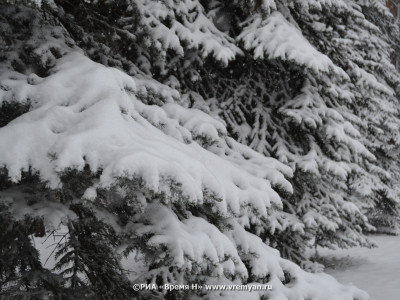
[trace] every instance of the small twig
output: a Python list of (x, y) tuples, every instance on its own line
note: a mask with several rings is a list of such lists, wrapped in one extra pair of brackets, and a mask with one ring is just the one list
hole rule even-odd
[(55, 236), (54, 235), (54, 232), (57, 230), (54, 229), (53, 231), (49, 233), (49, 234), (43, 242), (42, 244), (44, 244), (51, 235)]
[(51, 253), (49, 255), (44, 264), (45, 266), (46, 264), (55, 251), (61, 243), (64, 238), (66, 238), (66, 237), (68, 234), (68, 232), (64, 234), (62, 238), (58, 242)]

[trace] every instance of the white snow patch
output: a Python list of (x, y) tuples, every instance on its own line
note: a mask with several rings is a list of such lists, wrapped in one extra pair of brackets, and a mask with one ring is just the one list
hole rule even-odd
[(335, 259), (336, 267), (331, 266), (324, 271), (333, 276), (340, 282), (344, 284), (351, 283), (368, 292), (372, 300), (398, 300), (400, 293), (399, 276), (400, 278), (400, 236), (375, 235), (370, 238), (378, 245), (378, 248), (357, 248), (334, 250), (323, 249), (319, 250), (321, 256), (325, 257), (330, 260)]

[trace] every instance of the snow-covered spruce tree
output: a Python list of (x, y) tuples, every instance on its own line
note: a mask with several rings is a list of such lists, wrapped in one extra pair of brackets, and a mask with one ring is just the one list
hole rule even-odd
[[(361, 132), (361, 142), (375, 155), (377, 168), (373, 165), (369, 165), (363, 175), (357, 179), (353, 176), (349, 177), (350, 185), (356, 193), (356, 197), (353, 201), (358, 202), (361, 207), (367, 210), (371, 221), (380, 231), (393, 232), (398, 231), (398, 203), (399, 193), (396, 183), (399, 179), (399, 164), (398, 147), (399, 117), (397, 88), (399, 84), (399, 74), (391, 62), (391, 57), (399, 42), (399, 30), (383, 1), (357, 1), (349, 4), (337, 6), (333, 9), (322, 5), (320, 9), (315, 9), (311, 17), (305, 18), (300, 7), (293, 9), (293, 13), (297, 13), (296, 19), (314, 45), (328, 56), (349, 75), (352, 84), (348, 86), (353, 96), (353, 101), (346, 106), (359, 118), (354, 120), (355, 127)], [(385, 219), (385, 226), (378, 220), (377, 215)], [(336, 20), (327, 26), (321, 24), (326, 24), (329, 19)], [(368, 199), (363, 204), (359, 199)], [(322, 14), (314, 12), (322, 11)]]
[[(358, 244), (369, 246), (369, 242), (362, 236), (362, 231), (371, 229), (362, 213), (367, 209), (375, 224), (376, 215), (386, 215), (387, 227), (396, 228), (398, 221), (395, 184), (398, 173), (398, 159), (395, 152), (399, 121), (396, 97), (393, 90), (398, 81), (398, 75), (389, 60), (391, 45), (398, 41), (398, 31), (392, 24), (383, 5), (376, 2), (364, 3), (362, 8), (356, 3), (345, 3), (341, 1), (317, 2), (292, 1), (285, 3), (264, 3), (257, 8), (258, 14), (246, 2), (234, 4), (214, 1), (207, 7), (216, 24), (242, 45), (243, 52), (250, 50), (252, 57), (245, 56), (244, 62), (237, 58), (238, 65), (236, 73), (230, 65), (229, 71), (216, 69), (215, 64), (200, 62), (195, 68), (203, 70), (200, 75), (181, 74), (177, 76), (183, 87), (200, 93), (213, 107), (218, 107), (230, 130), (239, 140), (268, 155), (272, 155), (284, 162), (293, 164), (296, 171), (293, 181), (295, 193), (285, 203), (287, 212), (296, 213), (306, 225), (306, 231), (314, 237), (315, 245), (348, 247)], [(292, 243), (297, 246), (303, 242), (281, 241), (286, 235), (279, 234), (277, 242), (283, 243), (280, 249), (284, 255), (287, 250), (302, 260), (302, 246), (295, 252), (289, 250)], [(391, 196), (383, 198), (379, 195), (388, 192)], [(201, 77), (203, 82), (190, 83)], [(192, 60), (191, 65), (199, 62)]]
[[(249, 224), (253, 231), (267, 239), (287, 257), (303, 262), (308, 241), (315, 239), (315, 245), (369, 245), (361, 233), (362, 227), (368, 227), (366, 220), (357, 207), (342, 198), (348, 195), (346, 186), (343, 182), (349, 169), (343, 168), (343, 163), (332, 158), (335, 148), (314, 150), (315, 140), (321, 144), (326, 136), (336, 138), (336, 124), (351, 131), (352, 127), (337, 115), (335, 109), (326, 106), (319, 94), (324, 91), (309, 91), (321, 86), (329, 86), (332, 80), (345, 81), (348, 77), (326, 57), (313, 48), (295, 27), (285, 20), (281, 13), (276, 12), (263, 24), (265, 18), (276, 6), (266, 7), (264, 3), (259, 9), (261, 13), (255, 13), (252, 2), (224, 3), (213, 2), (204, 7), (197, 1), (173, 2), (138, 1), (125, 7), (124, 17), (115, 22), (116, 26), (131, 29), (131, 24), (139, 23), (144, 33), (135, 34), (136, 45), (127, 47), (141, 70), (174, 88), (178, 88), (183, 95), (183, 104), (205, 110), (216, 111), (215, 107), (219, 107), (231, 133), (241, 142), (247, 143), (267, 155), (275, 155), (284, 162), (292, 164), (298, 169), (294, 178), (295, 194), (284, 201), (285, 211), (257, 224)], [(323, 104), (322, 110), (305, 110), (303, 116), (300, 109), (281, 108), (286, 100), (296, 98), (300, 91), (304, 94), (305, 104), (316, 93), (316, 103), (310, 105), (319, 108)], [(371, 154), (352, 137), (344, 135), (345, 143), (354, 152), (372, 159)], [(100, 47), (89, 46), (92, 54), (101, 61), (109, 60), (107, 52)], [(85, 30), (73, 30), (78, 34), (88, 30), (100, 34), (99, 28), (81, 23)], [(350, 96), (337, 87), (327, 90), (348, 100)], [(275, 51), (272, 56), (280, 59), (274, 61), (263, 59), (266, 50)], [(299, 130), (297, 122), (302, 122), (302, 118), (306, 118), (310, 128)], [(265, 103), (270, 98), (283, 100), (279, 102), (274, 100), (275, 106), (269, 108)], [(291, 51), (288, 56), (296, 63), (285, 63), (286, 47)], [(316, 139), (313, 127), (321, 124), (322, 131)], [(76, 15), (84, 9), (70, 7), (69, 12)], [(261, 44), (253, 54), (251, 49), (253, 41)], [(255, 127), (249, 139), (246, 134), (259, 121), (261, 127)], [(279, 40), (282, 34), (289, 35), (291, 39)], [(273, 40), (271, 49), (262, 43)], [(319, 179), (321, 170), (324, 175), (322, 185)], [(229, 75), (225, 64), (234, 59), (229, 65)], [(297, 49), (291, 50), (292, 45), (299, 45)], [(333, 122), (324, 121), (327, 125), (321, 123), (327, 118)], [(283, 79), (287, 86), (280, 86)], [(339, 104), (329, 105), (337, 109)], [(309, 78), (304, 81), (304, 72)], [(270, 84), (265, 84), (268, 77)], [(264, 32), (261, 38), (256, 37)], [(253, 117), (260, 113), (261, 117)]]
[[(283, 195), (284, 212), (276, 215), (275, 223), (265, 222), (250, 225), (250, 229), (268, 239), (286, 256), (299, 261), (306, 259), (304, 250), (311, 240), (316, 245), (331, 247), (336, 245), (343, 247), (359, 245), (371, 246), (361, 231), (371, 228), (362, 210), (364, 202), (371, 205), (353, 182), (365, 177), (371, 169), (375, 169), (375, 158), (362, 143), (361, 133), (356, 128), (360, 119), (348, 107), (355, 97), (350, 86), (351, 79), (345, 71), (309, 41), (300, 29), (294, 12), (302, 7), (302, 18), (312, 17), (313, 13), (323, 15), (322, 5), (302, 2), (297, 3), (263, 2), (257, 7), (250, 1), (214, 1), (204, 4), (203, 8), (221, 31), (225, 33), (224, 40), (230, 42), (236, 54), (235, 60), (226, 68), (218, 60), (219, 55), (232, 53), (229, 47), (219, 47), (214, 53), (213, 59), (203, 54), (204, 47), (191, 48), (181, 60), (175, 59), (167, 60), (167, 67), (161, 66), (159, 78), (167, 83), (173, 78), (177, 78), (181, 90), (195, 107), (208, 105), (212, 111), (218, 111), (227, 124), (230, 133), (239, 141), (268, 156), (274, 156), (283, 162), (292, 166), (295, 172), (292, 182), (295, 192), (291, 195)], [(160, 19), (161, 24), (167, 23), (169, 15), (158, 16), (155, 9), (152, 14)], [(339, 2), (323, 4), (333, 9), (346, 4)], [(167, 6), (175, 16), (180, 7), (174, 8), (172, 1)], [(378, 176), (366, 176), (372, 180)], [(201, 27), (197, 31), (208, 31)], [(156, 41), (161, 39), (154, 35)]]
[[(367, 299), (367, 295), (354, 287), (344, 287), (327, 275), (306, 273), (293, 263), (284, 259), (264, 241), (264, 227), (272, 229), (292, 216), (282, 211), (282, 202), (278, 192), (289, 195), (294, 191), (287, 178), (292, 176), (292, 169), (278, 161), (256, 152), (229, 137), (224, 123), (211, 113), (199, 94), (178, 92), (178, 81), (169, 76), (170, 87), (154, 79), (166, 76), (162, 69), (170, 64), (169, 57), (180, 49), (156, 43), (155, 34), (162, 40), (163, 32), (144, 27), (141, 18), (126, 28), (112, 23), (125, 21), (120, 16), (114, 20), (114, 13), (121, 12), (134, 22), (139, 5), (156, 6), (166, 4), (156, 1), (111, 4), (74, 1), (82, 14), (81, 18), (71, 18), (71, 1), (44, 2), (41, 7), (30, 8), (23, 5), (0, 4), (1, 29), (0, 93), (1, 105), (8, 109), (1, 114), (0, 142), (1, 186), (1, 236), (7, 243), (0, 243), (1, 262), (0, 295), (11, 299), (76, 298), (99, 299), (174, 299), (202, 297), (208, 299), (260, 298), (279, 299)], [(169, 3), (180, 15), (176, 30), (188, 39), (182, 50), (195, 57), (214, 57), (222, 66), (240, 52), (232, 39), (215, 27), (197, 1)], [(255, 284), (266, 283), (272, 284), (273, 290), (241, 293), (199, 290), (166, 293), (162, 291), (136, 292), (131, 287), (133, 282), (162, 284), (221, 283)], [(124, 36), (128, 38), (120, 43), (132, 43), (122, 50), (132, 51), (133, 58), (112, 48), (112, 44)], [(40, 236), (56, 239), (50, 254), (43, 249)], [(206, 26), (204, 37), (194, 29), (190, 32), (191, 26)], [(146, 73), (146, 66), (160, 71), (153, 78)], [(113, 64), (116, 68), (110, 68), (91, 60), (88, 55), (106, 65)], [(106, 34), (101, 35), (101, 24)], [(136, 257), (140, 262), (133, 266)]]
[[(390, 88), (396, 85), (396, 75), (389, 63), (390, 45), (388, 36), (380, 36), (380, 30), (373, 22), (385, 29), (389, 21), (386, 10), (376, 2), (363, 4), (366, 14), (379, 7), (385, 18), (370, 16), (370, 22), (366, 19), (357, 3), (338, 1), (317, 2), (292, 1), (288, 2), (216, 1), (209, 2), (185, 1), (138, 1), (125, 7), (124, 16), (115, 24), (130, 29), (133, 22), (144, 28), (135, 53), (140, 53), (137, 65), (158, 80), (180, 90), (183, 95), (185, 105), (213, 111), (220, 109), (220, 114), (227, 123), (230, 133), (240, 141), (267, 155), (271, 155), (292, 166), (296, 171), (292, 182), (295, 193), (291, 196), (283, 195), (285, 212), (276, 215), (276, 221), (250, 225), (255, 232), (261, 233), (286, 256), (299, 261), (303, 261), (307, 240), (314, 241), (314, 245), (347, 247), (357, 245), (371, 246), (361, 232), (372, 229), (364, 216), (364, 210), (374, 211), (381, 191), (389, 191), (392, 206), (396, 207), (393, 181), (397, 176), (397, 163), (392, 163), (391, 173), (385, 171), (384, 161), (395, 158), (394, 150), (383, 150), (393, 138), (381, 133), (388, 128), (396, 135), (397, 112), (391, 109), (392, 120), (383, 122), (376, 114), (386, 115), (396, 100)], [(372, 71), (360, 62), (360, 56), (364, 49), (372, 49), (377, 55), (368, 66), (380, 67), (386, 75), (369, 76)], [(391, 227), (397, 226), (396, 214), (389, 213)], [(375, 42), (367, 45), (369, 37), (374, 37)], [(396, 36), (397, 30), (391, 32), (391, 41)], [(153, 50), (152, 54), (145, 50), (150, 46)], [(388, 49), (380, 54), (380, 48)], [(387, 57), (382, 63), (380, 57)], [(126, 18), (128, 11), (132, 16)]]
[[(62, 21), (81, 46), (85, 48), (92, 58), (107, 65), (123, 68), (130, 74), (141, 77), (141, 71), (146, 73), (174, 88), (180, 89), (182, 96), (179, 101), (184, 105), (202, 109), (208, 113), (210, 110), (200, 94), (192, 90), (180, 88), (181, 80), (183, 88), (187, 83), (185, 78), (190, 78), (189, 83), (197, 84), (195, 79), (200, 77), (195, 66), (203, 64), (203, 60), (211, 60), (221, 67), (226, 67), (227, 62), (244, 53), (234, 44), (234, 40), (214, 26), (213, 22), (203, 15), (204, 9), (197, 1), (187, 1), (183, 6), (181, 2), (171, 2), (167, 4), (161, 2), (146, 1), (135, 2), (130, 5), (121, 5), (108, 7), (92, 5), (70, 5), (64, 2), (63, 9), (71, 14), (62, 15)], [(263, 234), (263, 239), (270, 239), (271, 244), (281, 250), (283, 255), (299, 262), (304, 260), (306, 241), (311, 238), (305, 236), (302, 222), (290, 212), (280, 212), (259, 224), (250, 224), (254, 231)], [(161, 102), (159, 98), (148, 97), (142, 100), (149, 104)], [(170, 75), (172, 69), (186, 70), (190, 73)], [(105, 17), (99, 19), (98, 14), (102, 11), (109, 12), (110, 20)], [(277, 228), (282, 233), (278, 240), (271, 235)], [(147, 30), (134, 31), (133, 24)], [(103, 26), (108, 26), (109, 33), (104, 36)], [(191, 11), (198, 11), (188, 16), (179, 16)], [(132, 64), (132, 60), (140, 67), (140, 71)], [(89, 16), (82, 17), (82, 12), (87, 12)], [(187, 68), (194, 61), (194, 68)], [(123, 18), (115, 17), (122, 12)], [(180, 64), (181, 68), (176, 68), (176, 64)], [(166, 24), (174, 29), (169, 30)], [(247, 8), (251, 10), (251, 4)], [(243, 64), (237, 64), (242, 68)], [(179, 21), (183, 18), (185, 22)]]
[[(400, 113), (398, 107), (400, 98), (399, 89), (400, 80), (399, 73), (395, 68), (395, 62), (392, 58), (399, 50), (400, 37), (398, 24), (393, 22), (393, 18), (388, 13), (382, 2), (373, 2), (365, 4), (359, 3), (366, 20), (379, 27), (373, 31), (373, 46), (364, 39), (362, 45), (369, 45), (368, 54), (364, 58), (359, 60), (364, 69), (375, 77), (383, 86), (378, 86), (372, 94), (366, 99), (371, 99), (373, 112), (369, 114), (369, 130), (374, 134), (369, 134), (365, 143), (377, 157), (380, 167), (387, 171), (389, 176), (381, 176), (382, 184), (377, 184), (374, 190), (375, 196), (373, 200), (376, 204), (373, 208), (369, 209), (368, 216), (372, 223), (378, 231), (399, 234), (399, 202), (400, 192), (398, 183), (400, 179), (399, 166), (399, 125)], [(360, 86), (360, 90), (368, 90)], [(380, 220), (375, 217), (381, 215)], [(367, 114), (362, 114), (362, 119)], [(386, 50), (383, 55), (382, 49)], [(376, 117), (371, 119), (371, 115)], [(372, 144), (367, 143), (372, 140)]]

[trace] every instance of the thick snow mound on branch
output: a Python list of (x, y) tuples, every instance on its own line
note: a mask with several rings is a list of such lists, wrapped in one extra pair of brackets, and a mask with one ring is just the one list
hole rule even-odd
[[(131, 9), (138, 9), (142, 17), (142, 24), (150, 34), (152, 39), (156, 41), (155, 46), (162, 51), (169, 49), (175, 50), (178, 54), (183, 55), (185, 50), (183, 45), (187, 43), (187, 48), (192, 49), (199, 49), (203, 57), (212, 56), (217, 60), (227, 64), (230, 60), (234, 59), (237, 54), (243, 53), (235, 44), (233, 39), (226, 34), (218, 30), (213, 23), (205, 14), (204, 8), (196, 0), (172, 1), (174, 0), (160, 1), (140, 0), (142, 1), (135, 1), (135, 7)], [(165, 25), (167, 20), (170, 24), (169, 26)]]
[[(142, 215), (138, 215), (127, 228), (135, 236), (151, 236), (146, 243), (150, 247), (158, 247), (162, 245), (166, 250), (158, 259), (159, 261), (172, 260), (172, 266), (192, 273), (199, 272), (199, 269), (207, 269), (206, 260), (214, 266), (211, 277), (206, 280), (208, 284), (240, 284), (240, 282), (248, 282), (247, 284), (259, 284), (263, 282), (249, 282), (249, 273), (255, 278), (268, 278), (268, 284), (272, 286), (272, 291), (232, 292), (210, 292), (206, 294), (206, 299), (260, 299), (263, 295), (271, 299), (311, 299), (315, 300), (360, 299), (368, 299), (367, 294), (352, 286), (340, 286), (334, 278), (325, 274), (313, 274), (305, 272), (293, 263), (280, 257), (278, 251), (268, 246), (257, 236), (247, 231), (235, 220), (231, 220), (229, 229), (222, 231), (202, 218), (189, 215), (187, 219), (180, 220), (177, 215), (165, 206), (158, 203), (153, 203), (148, 205)], [(170, 284), (183, 284), (165, 270), (159, 270)], [(137, 281), (152, 279), (158, 274), (158, 270), (154, 269), (139, 277)], [(233, 282), (229, 278), (236, 278)]]
[[(193, 265), (207, 271), (211, 262), (214, 279), (222, 281), (226, 278), (247, 279), (250, 272), (254, 278), (268, 278), (274, 290), (268, 295), (272, 299), (337, 299), (367, 299), (367, 295), (354, 287), (345, 287), (339, 284), (330, 276), (308, 274), (294, 264), (281, 258), (278, 252), (267, 245), (257, 236), (247, 231), (238, 221), (243, 213), (250, 210), (262, 220), (270, 217), (272, 208), (281, 206), (281, 199), (271, 186), (278, 185), (291, 193), (292, 187), (283, 175), (291, 176), (291, 169), (275, 160), (259, 154), (227, 137), (225, 124), (196, 109), (186, 109), (172, 102), (159, 106), (146, 104), (138, 100), (136, 92), (147, 88), (137, 85), (142, 83), (114, 68), (108, 68), (93, 62), (78, 51), (74, 51), (57, 60), (46, 77), (41, 78), (33, 74), (28, 76), (2, 69), (0, 79), (0, 102), (9, 101), (31, 104), (30, 110), (0, 129), (0, 164), (6, 168), (11, 180), (17, 182), (21, 180), (22, 172), (30, 170), (37, 173), (53, 189), (61, 186), (61, 175), (70, 169), (83, 170), (87, 165), (93, 173), (101, 172), (101, 176), (93, 187), (88, 187), (85, 197), (96, 199), (96, 188), (110, 188), (127, 179), (140, 179), (144, 190), (154, 194), (167, 195), (162, 204), (153, 199), (135, 218), (128, 226), (134, 236), (146, 236), (149, 247), (160, 245), (165, 247), (174, 267), (190, 272)], [(189, 215), (178, 217), (169, 206), (172, 202), (184, 200), (199, 205), (211, 200), (222, 216), (228, 216), (228, 228), (222, 229), (210, 223), (205, 218)], [(220, 293), (209, 295), (210, 299), (239, 297), (244, 294)], [(143, 276), (150, 276), (157, 271), (152, 270)], [(251, 294), (260, 299), (261, 294)]]
[(334, 65), (332, 61), (326, 56), (313, 47), (307, 39), (302, 35), (301, 31), (292, 24), (288, 22), (280, 12), (274, 12), (264, 20), (258, 13), (245, 22), (243, 30), (237, 39), (244, 43), (244, 47), (248, 50), (252, 50), (255, 59), (263, 59), (267, 57), (270, 59), (279, 58), (283, 60), (289, 60), (318, 72), (328, 72), (333, 71), (346, 78), (348, 77), (344, 71), (338, 67)]
[[(206, 194), (220, 200), (218, 205), (221, 212), (238, 214), (242, 206), (251, 205), (260, 215), (267, 216), (267, 210), (273, 203), (278, 207), (282, 205), (279, 196), (271, 187), (271, 183), (282, 187), (291, 193), (291, 186), (281, 172), (291, 176), (290, 168), (273, 159), (267, 158), (227, 138), (225, 125), (197, 109), (186, 109), (174, 103), (168, 103), (162, 106), (147, 105), (137, 99), (134, 93), (138, 88), (132, 78), (117, 70), (93, 62), (79, 52), (73, 52), (60, 59), (47, 78), (42, 78), (14, 73), (2, 76), (1, 84), (6, 87), (1, 92), (2, 99), (31, 103), (31, 110), (0, 129), (0, 164), (8, 170), (10, 179), (17, 183), (21, 178), (21, 172), (31, 169), (53, 188), (61, 187), (60, 175), (70, 169), (82, 170), (87, 164), (93, 173), (101, 171), (101, 178), (95, 187), (109, 188), (117, 184), (119, 179), (143, 180), (146, 189), (157, 194), (172, 195), (172, 186), (178, 186), (182, 197), (196, 203), (203, 203)], [(91, 189), (85, 196), (92, 198), (97, 195)], [(35, 81), (28, 79), (35, 77)]]

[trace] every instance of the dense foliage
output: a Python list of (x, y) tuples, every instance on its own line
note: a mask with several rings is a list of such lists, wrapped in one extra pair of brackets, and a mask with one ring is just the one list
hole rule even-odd
[[(399, 31), (383, 1), (221, 0), (136, 0), (107, 1), (59, 0), (39, 1), (19, 0), (0, 4), (0, 163), (0, 295), (10, 299), (181, 299), (200, 297), (212, 299), (334, 299), (367, 299), (365, 293), (353, 287), (344, 287), (325, 274), (310, 274), (300, 268), (317, 271), (321, 266), (310, 255), (310, 249), (319, 247), (373, 246), (364, 233), (375, 230), (397, 232), (399, 191), (395, 183), (400, 179), (398, 149), (400, 124), (397, 87), (400, 77), (390, 59), (399, 41)], [(182, 291), (134, 291), (132, 283), (181, 284), (227, 283), (248, 284), (272, 284), (273, 290), (241, 293), (198, 290)]]

